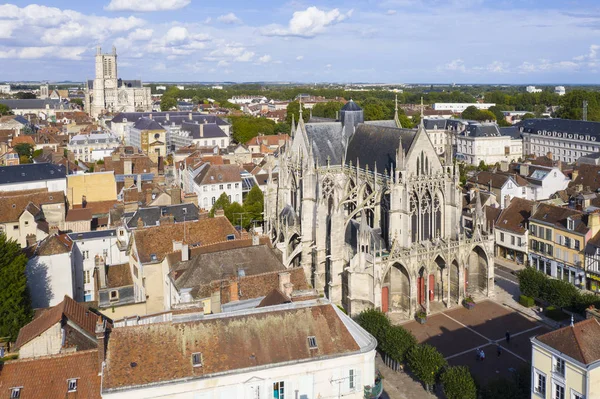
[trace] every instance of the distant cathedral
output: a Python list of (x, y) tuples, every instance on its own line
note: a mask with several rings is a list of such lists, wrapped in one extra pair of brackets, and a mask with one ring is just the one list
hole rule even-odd
[(394, 120), (365, 122), (362, 108), (350, 100), (341, 110), (339, 120), (322, 120), (305, 123), (300, 116), (298, 126), (292, 126), (293, 141), (278, 158), (279, 165), (271, 167), (265, 200), (265, 226), (273, 242), (282, 252), (286, 266), (302, 266), (308, 279), (319, 292), (354, 315), (366, 308), (377, 308), (411, 317), (419, 310), (427, 311), (457, 305), (467, 296), (491, 296), (494, 290), (493, 235), (485, 229), (487, 225), (478, 195), (473, 216), (473, 231), (461, 231), (462, 196), (458, 167), (453, 163), (451, 145), (447, 144), (444, 156), (439, 156), (422, 122), (417, 129), (403, 129), (399, 122), (397, 105)]
[(95, 79), (87, 82), (85, 93), (85, 110), (93, 117), (97, 117), (102, 114), (108, 112), (114, 113), (119, 112), (148, 112), (152, 110), (151, 88), (147, 87), (143, 87), (141, 80), (123, 80), (117, 77), (117, 56), (115, 46), (110, 54), (103, 54), (98, 46), (95, 58)]

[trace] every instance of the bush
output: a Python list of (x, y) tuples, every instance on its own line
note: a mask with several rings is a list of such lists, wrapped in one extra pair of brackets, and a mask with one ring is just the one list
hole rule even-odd
[(519, 301), (520, 304), (528, 308), (534, 306), (534, 302), (535, 302), (533, 298), (523, 295), (521, 295)]
[(579, 293), (578, 289), (570, 283), (565, 281), (553, 279), (547, 279), (542, 297), (548, 302), (554, 305), (562, 308), (570, 306), (575, 302), (575, 299)]
[(519, 280), (519, 287), (522, 294), (534, 298), (541, 298), (542, 293), (545, 291), (545, 286), (548, 279), (545, 274), (531, 267), (528, 267), (516, 273)]
[(386, 335), (387, 329), (392, 328), (389, 320), (385, 314), (379, 310), (375, 309), (368, 309), (363, 311), (356, 317), (355, 321), (363, 328), (377, 339), (380, 350)]
[(599, 297), (594, 294), (590, 293), (581, 293), (575, 297), (574, 303), (571, 306), (573, 311), (584, 314), (587, 308), (588, 308), (592, 305), (599, 307), (600, 304)]
[(413, 334), (401, 326), (389, 326), (384, 332), (380, 346), (382, 351), (384, 352), (393, 359), (399, 362), (403, 362), (409, 352), (417, 343), (417, 341)]
[(408, 364), (411, 370), (417, 378), (427, 386), (433, 385), (442, 368), (447, 364), (442, 354), (433, 346), (426, 344), (421, 344), (419, 345), (415, 345), (408, 354)]
[(440, 378), (443, 385), (443, 389), (445, 396), (449, 399), (477, 399), (477, 391), (475, 382), (467, 366), (453, 366), (445, 369)]

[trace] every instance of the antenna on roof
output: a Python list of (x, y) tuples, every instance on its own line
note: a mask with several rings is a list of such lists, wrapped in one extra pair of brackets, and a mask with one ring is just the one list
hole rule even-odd
[(589, 101), (585, 100), (583, 102), (583, 114), (582, 119), (583, 121), (587, 121), (587, 114), (588, 106), (588, 102)]

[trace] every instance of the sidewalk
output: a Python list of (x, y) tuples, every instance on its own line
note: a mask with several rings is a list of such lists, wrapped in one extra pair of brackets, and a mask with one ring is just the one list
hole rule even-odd
[(511, 262), (505, 259), (497, 257), (494, 258), (495, 267), (500, 267), (501, 269), (505, 269), (505, 271), (510, 272), (517, 271), (521, 270), (525, 268), (525, 265), (519, 265), (513, 262)]
[(383, 381), (384, 391), (381, 397), (383, 399), (434, 399), (438, 397), (426, 391), (425, 390), (422, 384), (414, 380), (403, 371), (396, 372), (387, 367), (383, 362), (379, 354), (376, 355), (376, 368), (380, 371), (384, 378)]

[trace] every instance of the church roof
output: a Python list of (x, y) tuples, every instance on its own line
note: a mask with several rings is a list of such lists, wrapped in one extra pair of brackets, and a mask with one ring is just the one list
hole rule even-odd
[(360, 111), (362, 110), (353, 100), (349, 100), (341, 109), (343, 111)]
[(405, 152), (409, 149), (416, 135), (416, 130), (395, 128), (366, 124), (359, 124), (349, 142), (346, 159), (348, 165), (351, 161), (354, 166), (359, 162), (361, 169), (368, 165), (372, 171), (377, 163), (378, 173), (383, 173), (385, 169), (390, 170), (395, 167), (396, 155), (396, 151), (401, 144)]
[(342, 125), (338, 122), (332, 122), (328, 123), (304, 124), (309, 146), (312, 142), (313, 155), (320, 165), (326, 165), (328, 160), (331, 165), (340, 165), (342, 161), (344, 150), (344, 142)]
[(373, 125), (377, 126), (386, 127), (397, 128), (397, 126), (395, 120), (391, 119), (389, 120), (381, 120), (367, 121), (363, 122), (368, 125)]
[(139, 118), (135, 123), (133, 127), (139, 130), (164, 130), (164, 129), (159, 123), (154, 120), (150, 118), (142, 117), (143, 118)]

